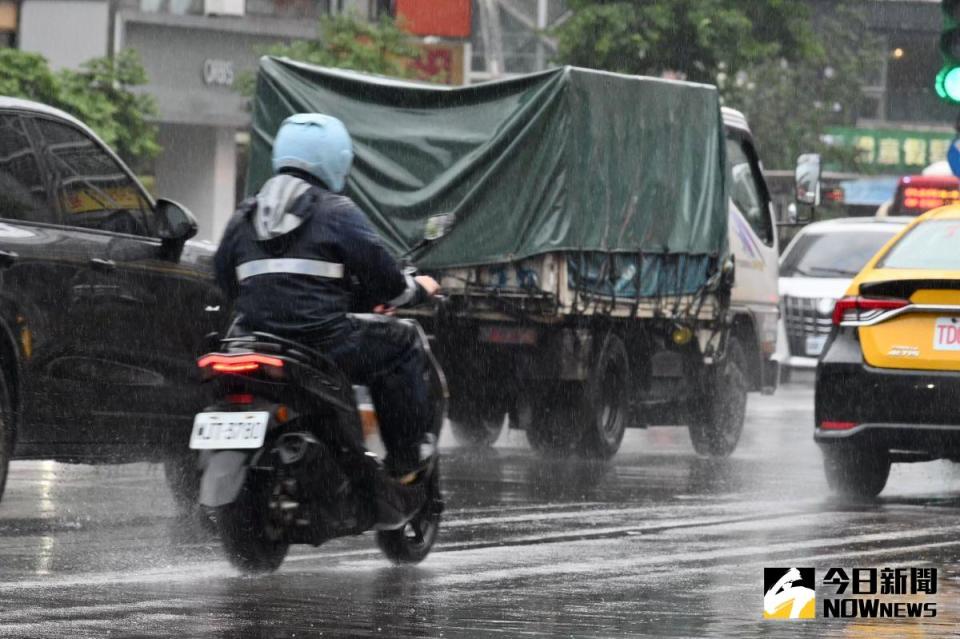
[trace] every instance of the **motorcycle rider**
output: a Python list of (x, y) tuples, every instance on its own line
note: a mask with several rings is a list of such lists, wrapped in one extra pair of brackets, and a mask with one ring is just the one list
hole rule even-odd
[(244, 201), (230, 220), (214, 259), (217, 282), (233, 302), (239, 325), (247, 331), (266, 331), (300, 342), (329, 356), (354, 383), (368, 386), (377, 411), (389, 470), (409, 482), (435, 452), (435, 437), (428, 432), (432, 421), (432, 408), (424, 375), (425, 355), (416, 325), (384, 314), (368, 314), (371, 309), (387, 310), (404, 305), (421, 303), (438, 292), (439, 285), (432, 277), (405, 275), (354, 201), (342, 194), (353, 159), (352, 139), (340, 119), (320, 114), (298, 114), (286, 118), (275, 137), (272, 156), (273, 175), (254, 197)]

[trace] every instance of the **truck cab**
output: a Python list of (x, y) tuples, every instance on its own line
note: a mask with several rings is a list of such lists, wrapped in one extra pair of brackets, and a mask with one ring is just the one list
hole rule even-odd
[(741, 112), (725, 107), (722, 111), (726, 140), (727, 181), (729, 201), (729, 248), (734, 260), (734, 283), (731, 293), (730, 315), (734, 325), (734, 333), (746, 351), (748, 360), (757, 364), (751, 367), (751, 389), (772, 393), (777, 385), (778, 367), (772, 356), (776, 349), (778, 312), (778, 244), (773, 206), (762, 172), (762, 167), (747, 121)]

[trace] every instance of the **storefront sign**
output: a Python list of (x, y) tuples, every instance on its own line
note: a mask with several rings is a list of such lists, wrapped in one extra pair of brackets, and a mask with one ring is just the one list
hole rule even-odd
[(211, 59), (205, 59), (203, 66), (203, 80), (206, 85), (214, 85), (232, 87), (235, 79), (234, 67), (233, 62), (229, 60)]
[(914, 173), (935, 162), (946, 160), (953, 134), (945, 132), (886, 129), (865, 129), (837, 127), (828, 130), (828, 142), (841, 146), (852, 146), (859, 149), (861, 161), (868, 170), (886, 173)]
[(469, 38), (471, 34), (472, 17), (471, 12), (472, 4), (471, 0), (431, 0), (427, 2), (420, 0), (395, 0), (395, 10), (398, 17), (408, 31), (419, 36), (434, 36), (454, 38)]
[(421, 77), (440, 83), (451, 85), (462, 85), (465, 81), (465, 52), (463, 43), (440, 43), (430, 44), (420, 43), (421, 55), (416, 67)]

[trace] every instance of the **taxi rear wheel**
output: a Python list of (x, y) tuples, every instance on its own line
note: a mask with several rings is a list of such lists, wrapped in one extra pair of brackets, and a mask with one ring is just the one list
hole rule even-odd
[(855, 499), (870, 499), (876, 497), (884, 488), (888, 478), (891, 466), (889, 454), (883, 450), (835, 450), (825, 449), (823, 453), (824, 469), (828, 484), (833, 491), (844, 497)]

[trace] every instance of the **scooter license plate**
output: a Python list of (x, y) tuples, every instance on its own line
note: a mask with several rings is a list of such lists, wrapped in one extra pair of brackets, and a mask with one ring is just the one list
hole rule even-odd
[(210, 449), (246, 449), (259, 448), (263, 444), (270, 416), (268, 411), (259, 411), (255, 412), (204, 412), (196, 415), (190, 441), (190, 448), (199, 450)]

